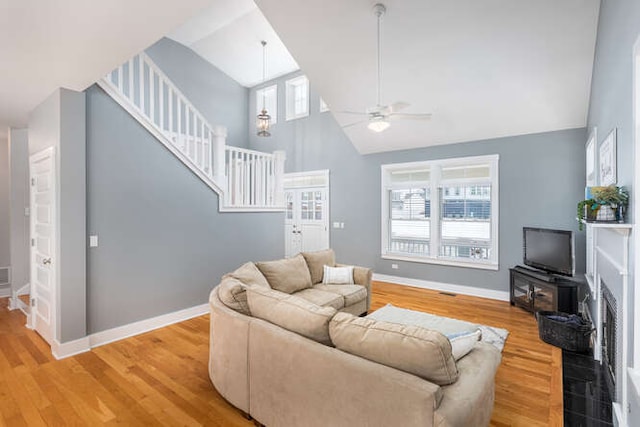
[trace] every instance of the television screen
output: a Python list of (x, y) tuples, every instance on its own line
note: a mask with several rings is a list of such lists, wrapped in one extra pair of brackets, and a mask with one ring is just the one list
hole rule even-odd
[(539, 228), (523, 227), (524, 264), (536, 268), (552, 273), (570, 276), (574, 276), (574, 236), (572, 231), (556, 230)]

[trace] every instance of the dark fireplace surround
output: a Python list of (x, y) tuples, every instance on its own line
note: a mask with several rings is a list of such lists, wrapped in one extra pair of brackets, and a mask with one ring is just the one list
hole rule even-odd
[(601, 346), (602, 356), (602, 362), (605, 372), (605, 378), (613, 401), (617, 401), (618, 391), (616, 386), (618, 373), (617, 370), (619, 363), (621, 349), (618, 334), (618, 324), (620, 314), (618, 310), (617, 302), (611, 291), (604, 282), (601, 282), (602, 296), (601, 312), (602, 326), (602, 331), (598, 332), (602, 334)]

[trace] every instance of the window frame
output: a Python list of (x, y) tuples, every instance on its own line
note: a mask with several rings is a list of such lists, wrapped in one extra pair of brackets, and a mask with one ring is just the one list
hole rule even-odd
[[(285, 89), (286, 95), (285, 99), (286, 109), (286, 121), (293, 120), (301, 118), (308, 117), (310, 113), (310, 100), (309, 81), (306, 75), (301, 75), (285, 81)], [(296, 88), (301, 86), (304, 87), (304, 91), (306, 92), (306, 102), (304, 103), (305, 109), (303, 112), (296, 113), (295, 108), (295, 100)]]
[[(265, 91), (267, 94), (265, 100), (265, 108), (267, 109), (267, 113), (271, 116), (270, 125), (274, 125), (277, 123), (278, 113), (278, 86), (277, 83), (256, 89), (256, 112), (255, 116), (259, 115), (261, 112), (263, 104), (262, 101), (262, 95)], [(269, 107), (272, 101), (275, 108), (271, 109)]]
[[(432, 160), (416, 162), (388, 164), (381, 164), (381, 258), (385, 259), (472, 268), (476, 269), (499, 270), (499, 154)], [(440, 245), (441, 223), (440, 212), (441, 192), (438, 190), (448, 184), (463, 183), (467, 185), (474, 185), (481, 182), (490, 183), (491, 189), (491, 259), (487, 260), (460, 259), (440, 255)], [(390, 236), (390, 191), (406, 184), (392, 185), (390, 181), (390, 172), (429, 168), (430, 208), (430, 255), (425, 256), (396, 253), (389, 251)], [(470, 178), (441, 180), (441, 171), (443, 167), (460, 166), (472, 166), (476, 164), (488, 164), (490, 168), (490, 178)]]

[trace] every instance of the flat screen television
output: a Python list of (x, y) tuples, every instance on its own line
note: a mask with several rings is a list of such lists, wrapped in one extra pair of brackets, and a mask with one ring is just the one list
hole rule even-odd
[(523, 261), (525, 265), (551, 273), (566, 276), (573, 276), (575, 272), (575, 254), (574, 235), (572, 231), (527, 227), (523, 227)]

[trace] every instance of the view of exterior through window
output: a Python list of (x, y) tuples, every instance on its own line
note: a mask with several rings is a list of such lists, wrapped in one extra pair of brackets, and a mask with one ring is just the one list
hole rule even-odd
[(395, 256), (423, 262), (443, 261), (497, 265), (497, 216), (497, 191), (492, 191), (495, 181), (497, 185), (497, 156), (484, 156), (477, 158), (453, 159), (406, 164), (383, 165), (383, 198), (387, 211), (383, 216), (383, 255), (391, 258)]

